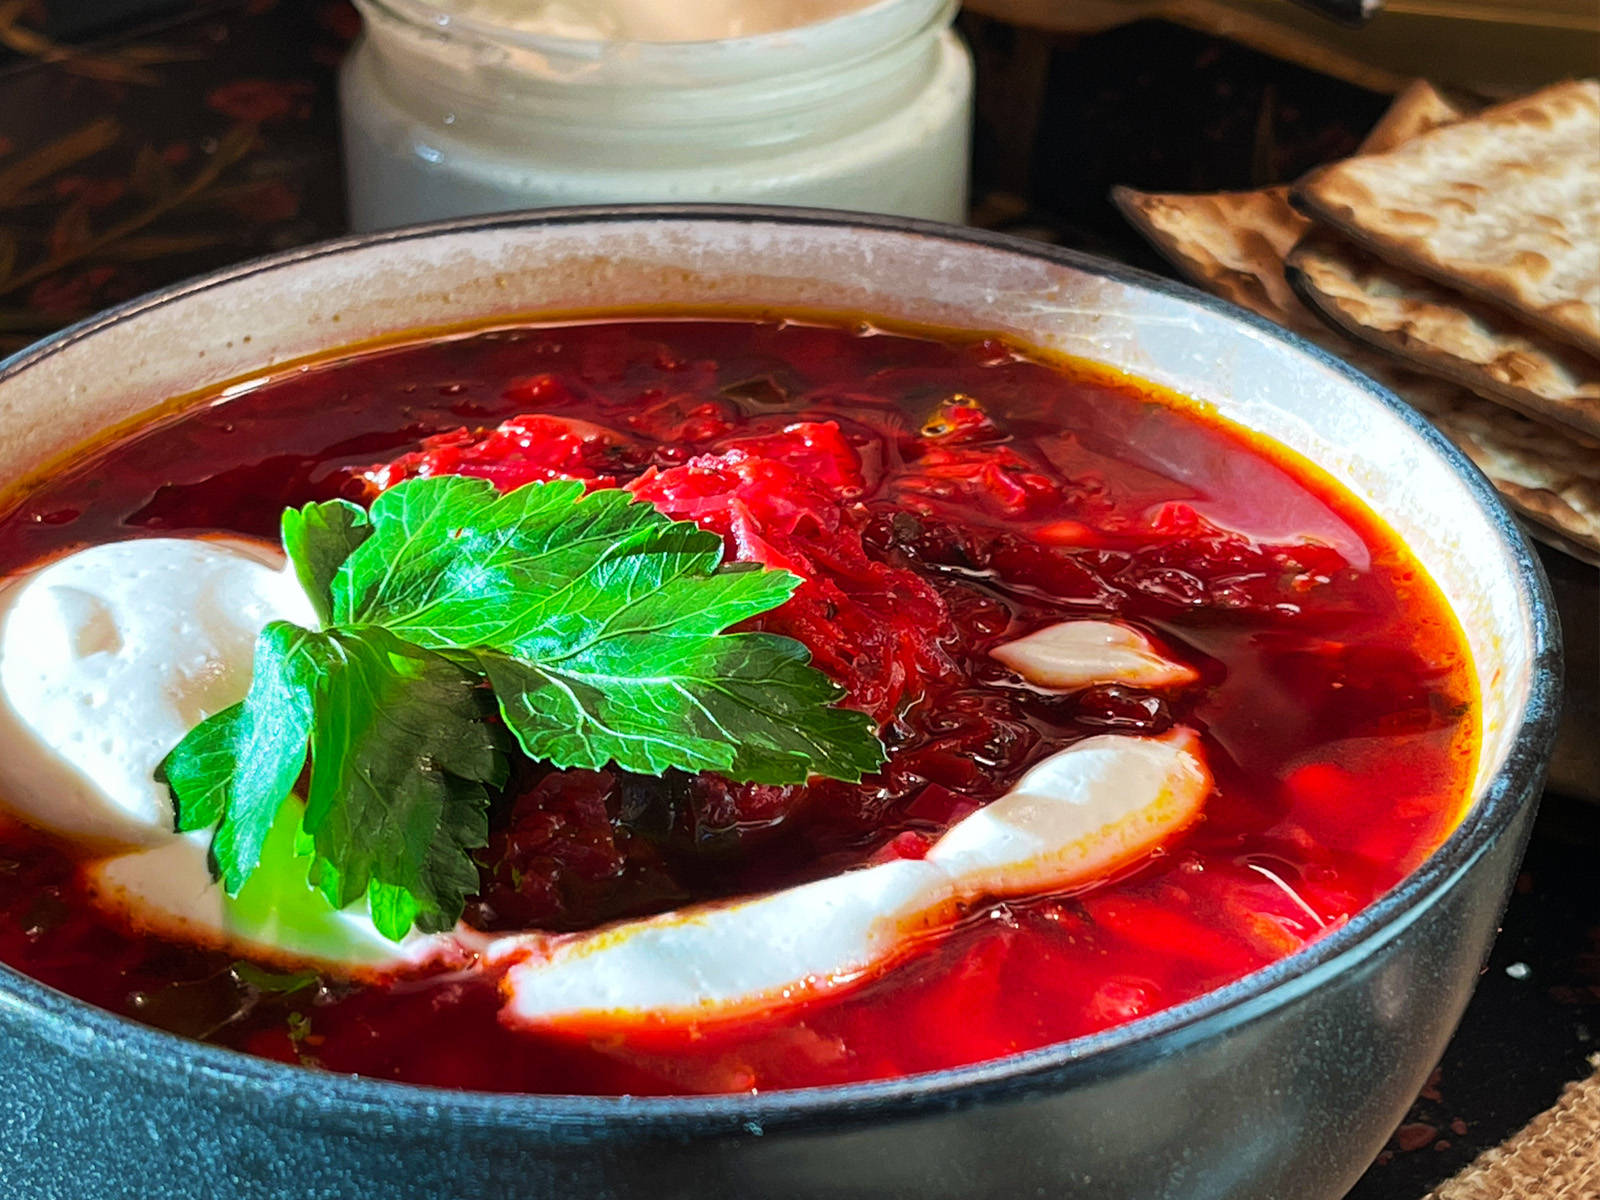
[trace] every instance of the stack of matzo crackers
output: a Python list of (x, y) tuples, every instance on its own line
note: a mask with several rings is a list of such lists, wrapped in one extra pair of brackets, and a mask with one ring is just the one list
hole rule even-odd
[(1153, 194), (1118, 188), (1113, 197), (1126, 215), (1192, 281), (1325, 346), (1404, 397), (1453, 440), (1547, 540), (1591, 561), (1600, 561), (1600, 82), (1568, 82), (1470, 117), (1423, 82), (1403, 93), (1353, 158), (1325, 166), (1292, 186), (1210, 195)]

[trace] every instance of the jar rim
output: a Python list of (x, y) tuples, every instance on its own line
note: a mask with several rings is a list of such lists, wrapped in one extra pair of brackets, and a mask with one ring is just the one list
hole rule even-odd
[(844, 43), (857, 41), (874, 26), (882, 27), (884, 35), (951, 20), (960, 0), (874, 0), (861, 8), (819, 21), (782, 29), (727, 38), (669, 41), (582, 38), (533, 32), (502, 25), (486, 18), (449, 12), (436, 0), (353, 0), (359, 9), (370, 9), (386, 17), (445, 38), (457, 33), (486, 42), (578, 59), (598, 59), (625, 47), (631, 54), (668, 63), (685, 56), (703, 55), (713, 48), (730, 54), (784, 46), (800, 36)]

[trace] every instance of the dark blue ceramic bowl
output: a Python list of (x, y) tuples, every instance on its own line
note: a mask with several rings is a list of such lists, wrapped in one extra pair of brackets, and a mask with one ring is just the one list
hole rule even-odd
[(1390, 895), (1305, 950), (1216, 992), (1114, 1030), (990, 1063), (878, 1083), (771, 1094), (647, 1100), (452, 1093), (299, 1070), (183, 1040), (118, 1019), (0, 967), (0, 1193), (8, 1200), (175, 1197), (573, 1197), (585, 1200), (696, 1197), (1219, 1199), (1339, 1197), (1379, 1149), (1441, 1053), (1474, 986), (1527, 837), (1553, 733), (1560, 654), (1544, 578), (1523, 537), (1477, 471), (1394, 396), (1306, 343), (1198, 293), (1106, 263), (1005, 237), (895, 220), (790, 210), (692, 208), (559, 211), (463, 221), (330, 243), (242, 266), (131, 303), (49, 339), (0, 367), (0, 460), (24, 480), (96, 434), (140, 420), (174, 397), (385, 333), (531, 317), (642, 309), (842, 310), (1000, 333), (1052, 350), (1107, 362), (1195, 397), (1315, 460), (1391, 523), (1438, 582), (1462, 621), (1484, 689), (1484, 759), (1472, 807), (1449, 840)]

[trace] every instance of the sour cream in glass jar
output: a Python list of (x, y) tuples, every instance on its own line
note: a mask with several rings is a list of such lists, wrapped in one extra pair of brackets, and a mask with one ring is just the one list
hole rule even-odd
[(956, 0), (487, 0), (358, 0), (366, 30), (342, 69), (341, 98), (352, 225), (360, 231), (447, 216), (582, 203), (721, 201), (824, 206), (959, 221), (966, 209), (972, 87), (971, 56), (951, 28)]

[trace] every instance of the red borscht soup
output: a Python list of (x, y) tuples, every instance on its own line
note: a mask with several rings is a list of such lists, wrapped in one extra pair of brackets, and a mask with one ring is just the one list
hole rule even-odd
[[(879, 863), (921, 859), (946, 831), (1008, 793), (1033, 766), (1091, 737), (1195, 738), (1210, 774), (1201, 814), (1149, 851), (1063, 890), (962, 903), (869, 973), (780, 1003), (702, 1019), (537, 1029), (506, 1020), (506, 966), (463, 958), (357, 973), (170, 938), (90, 902), (84, 869), (105, 847), (47, 834), (0, 814), (0, 961), (61, 990), (153, 1026), (291, 1064), (446, 1087), (541, 1093), (688, 1094), (793, 1088), (877, 1079), (986, 1060), (1109, 1028), (1198, 996), (1289, 954), (1340, 925), (1412, 870), (1449, 832), (1465, 805), (1478, 750), (1475, 684), (1462, 635), (1434, 586), (1392, 534), (1313, 467), (1185, 400), (1097, 366), (1053, 360), (995, 339), (810, 321), (649, 318), (493, 329), (350, 352), (196, 404), (81, 458), (0, 517), (0, 573), (19, 574), (85, 544), (222, 532), (276, 540), (283, 509), (342, 496), (363, 506), (408, 479), (471, 475), (503, 491), (558, 478), (621, 489), (722, 538), (727, 558), (793, 571), (799, 590), (748, 626), (795, 639), (877, 726), (888, 760), (857, 782), (737, 783), (711, 772), (554, 769), (517, 751), (491, 805), (462, 926), (486, 934), (574, 934), (696, 905), (779, 891)], [(1113, 623), (1183, 666), (1177, 683), (1037, 683), (992, 652), (1038, 630), (1090, 619)]]

